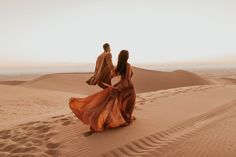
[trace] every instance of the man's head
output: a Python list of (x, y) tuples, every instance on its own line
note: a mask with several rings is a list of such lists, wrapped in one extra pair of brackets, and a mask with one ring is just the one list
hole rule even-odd
[(110, 45), (107, 43), (106, 42), (103, 46), (104, 51), (109, 52), (110, 50)]

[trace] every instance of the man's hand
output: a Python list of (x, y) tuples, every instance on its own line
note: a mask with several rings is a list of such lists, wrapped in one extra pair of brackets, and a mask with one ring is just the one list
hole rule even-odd
[(111, 78), (115, 77), (117, 75), (115, 70), (112, 70), (111, 73)]

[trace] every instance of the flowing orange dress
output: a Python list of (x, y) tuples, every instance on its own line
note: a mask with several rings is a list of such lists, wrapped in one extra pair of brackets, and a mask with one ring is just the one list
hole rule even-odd
[(126, 70), (126, 74), (121, 76), (121, 80), (115, 85), (107, 88), (99, 92), (84, 98), (70, 98), (69, 105), (74, 114), (84, 123), (90, 126), (91, 131), (100, 132), (107, 128), (113, 128), (118, 127), (123, 125), (127, 125), (132, 122), (132, 114), (134, 109), (136, 96), (135, 92), (134, 87), (131, 81), (131, 78), (133, 74), (130, 64), (127, 63)]

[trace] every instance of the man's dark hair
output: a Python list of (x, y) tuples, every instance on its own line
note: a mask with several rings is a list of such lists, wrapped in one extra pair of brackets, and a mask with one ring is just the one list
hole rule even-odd
[(111, 46), (107, 43), (106, 43), (103, 45), (103, 48), (105, 51)]

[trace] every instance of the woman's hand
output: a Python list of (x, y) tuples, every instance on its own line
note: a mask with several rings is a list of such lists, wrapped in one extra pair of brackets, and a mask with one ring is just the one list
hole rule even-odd
[(117, 87), (110, 85), (106, 83), (103, 83), (103, 85), (107, 86), (108, 88), (119, 89)]
[(113, 86), (106, 83), (101, 83), (104, 85), (108, 87), (108, 88)]
[(117, 74), (115, 70), (112, 70), (111, 73), (111, 78), (113, 78), (117, 76)]

